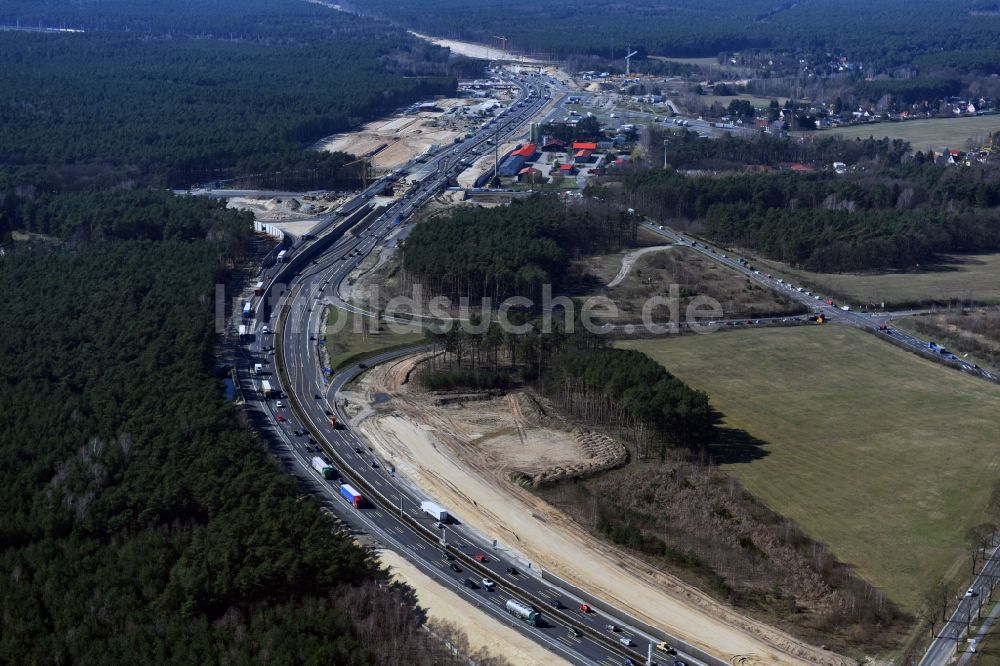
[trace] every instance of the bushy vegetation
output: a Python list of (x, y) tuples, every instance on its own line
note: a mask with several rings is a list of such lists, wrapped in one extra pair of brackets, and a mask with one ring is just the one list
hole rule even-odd
[(831, 648), (848, 651), (892, 648), (901, 637), (909, 618), (892, 603), (784, 517), (777, 514), (730, 477), (709, 466), (672, 456), (665, 462), (632, 465), (588, 479), (542, 491), (542, 495), (601, 536), (694, 583), (721, 599), (809, 640), (821, 640)]
[(455, 81), (449, 71), (447, 51), (419, 41), (396, 29), (306, 2), (224, 1), (208, 5), (190, 0), (162, 3), (112, 1), (106, 3), (68, 4), (19, 4), (5, 9), (22, 20), (62, 17), (60, 24), (96, 24), (96, 32), (58, 35), (4, 32), (0, 38), (0, 86), (5, 98), (0, 126), (0, 167), (47, 171), (50, 185), (84, 187), (131, 180), (156, 180), (181, 187), (212, 178), (282, 172), (283, 180), (268, 185), (327, 187), (354, 182), (355, 173), (341, 171), (348, 156), (323, 155), (306, 150), (316, 139), (425, 96), (454, 91)]
[(593, 211), (584, 207), (565, 206), (549, 197), (539, 195), (510, 205), (491, 209), (463, 207), (432, 223), (417, 226), (402, 245), (403, 286), (422, 285), (425, 295), (475, 299), (491, 298), (495, 307), (504, 297), (519, 296), (536, 299), (541, 296), (543, 285), (552, 285), (554, 292), (565, 285), (569, 258), (576, 252), (603, 252), (612, 251), (635, 241), (637, 226), (634, 217), (619, 212)]
[(507, 35), (511, 48), (563, 56), (583, 52), (620, 60), (627, 45), (652, 55), (707, 56), (747, 49), (768, 49), (824, 56), (828, 53), (848, 55), (851, 60), (881, 65), (911, 62), (914, 57), (941, 50), (978, 50), (995, 48), (995, 5), (974, 0), (961, 0), (944, 6), (932, 0), (890, 0), (874, 3), (863, 0), (847, 0), (823, 7), (821, 11), (811, 4), (757, 0), (735, 3), (722, 0), (650, 0), (642, 4), (582, 5), (572, 0), (554, 0), (543, 4), (526, 0), (431, 0), (415, 5), (405, 0), (370, 0), (347, 3), (359, 10), (398, 20), (431, 34), (494, 44), (493, 35)]

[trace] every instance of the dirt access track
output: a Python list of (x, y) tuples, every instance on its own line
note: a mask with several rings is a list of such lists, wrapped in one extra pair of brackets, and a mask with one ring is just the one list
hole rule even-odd
[(606, 544), (511, 479), (526, 482), (525, 473), (583, 464), (589, 454), (576, 435), (541, 403), (517, 396), (467, 397), (443, 401), (411, 385), (408, 380), (417, 364), (427, 355), (409, 357), (379, 366), (362, 377), (355, 390), (341, 393), (357, 431), (404, 477), (455, 513), (460, 520), (517, 552), (520, 556), (646, 622), (726, 660), (740, 655), (743, 666), (771, 666), (800, 665), (847, 666), (855, 661), (802, 642), (785, 633), (745, 617), (678, 580)]

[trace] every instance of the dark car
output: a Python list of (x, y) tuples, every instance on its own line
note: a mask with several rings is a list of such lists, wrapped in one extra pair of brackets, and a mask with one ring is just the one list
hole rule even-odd
[(462, 571), (461, 567), (456, 563), (452, 562), (450, 565), (451, 570), (457, 573)]
[(562, 607), (562, 606), (561, 602), (557, 599), (553, 599), (548, 602), (551, 607), (558, 609)]
[(473, 589), (478, 589), (478, 585), (471, 579), (467, 578), (463, 580), (463, 585), (468, 588)]
[(571, 634), (575, 637), (579, 638), (583, 635), (581, 631), (578, 629), (574, 627), (570, 627), (569, 630)]
[(319, 400), (323, 399), (321, 398), (323, 397), (319, 394), (314, 394), (314, 399)]
[(505, 568), (507, 573), (512, 575), (516, 575), (520, 572), (514, 567), (510, 566)]
[(362, 449), (359, 447), (355, 447), (354, 449), (356, 453), (362, 453)]
[(359, 363), (359, 368), (362, 369), (367, 369), (368, 367), (369, 366), (365, 363)]

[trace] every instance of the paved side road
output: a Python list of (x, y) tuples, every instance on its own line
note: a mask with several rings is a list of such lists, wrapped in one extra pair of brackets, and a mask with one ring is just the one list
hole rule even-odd
[[(960, 644), (964, 646), (970, 617), (974, 624), (978, 619), (981, 606), (989, 606), (991, 584), (1000, 574), (1000, 546), (994, 548), (987, 563), (975, 579), (969, 589), (971, 593), (966, 593), (947, 622), (942, 626), (918, 666), (943, 666), (949, 662)], [(994, 618), (1000, 611), (1000, 603), (990, 615)], [(969, 657), (964, 657), (960, 664), (968, 662)]]

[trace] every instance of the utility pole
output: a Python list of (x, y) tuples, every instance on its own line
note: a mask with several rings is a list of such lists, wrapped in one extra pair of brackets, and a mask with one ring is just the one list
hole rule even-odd
[(494, 156), (495, 160), (494, 169), (494, 179), (498, 179), (498, 168), (499, 162), (498, 158), (499, 148), (499, 138), (500, 134), (501, 124), (498, 122), (494, 140)]
[(667, 152), (668, 140), (664, 138), (663, 143), (664, 154), (663, 157), (664, 157), (663, 164), (664, 171), (667, 167)]

